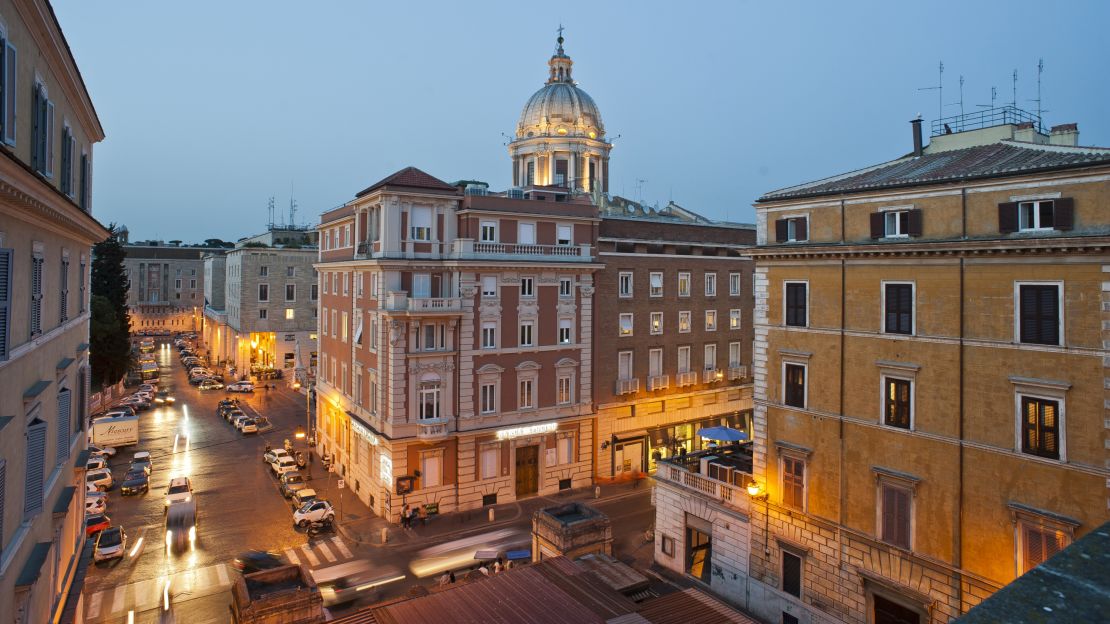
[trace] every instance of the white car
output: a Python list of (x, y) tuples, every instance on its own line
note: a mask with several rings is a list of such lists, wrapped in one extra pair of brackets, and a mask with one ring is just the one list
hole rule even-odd
[(107, 503), (106, 498), (101, 496), (102, 497), (86, 497), (85, 510), (85, 515), (101, 514), (106, 512), (107, 508)]
[(241, 431), (243, 427), (247, 421), (251, 420), (251, 418), (245, 414), (240, 414), (235, 416), (235, 417), (232, 421), (232, 423), (237, 430)]
[(87, 460), (86, 469), (88, 471), (93, 471), (107, 468), (107, 462), (105, 458), (101, 456), (92, 456)]
[(171, 504), (179, 502), (188, 502), (192, 500), (193, 491), (191, 486), (191, 482), (188, 477), (177, 477), (170, 480), (166, 493), (164, 507), (168, 508)]
[(149, 383), (144, 383), (139, 386), (139, 391), (143, 391), (152, 393), (157, 390), (157, 385)]
[(102, 561), (114, 558), (123, 558), (126, 551), (127, 536), (123, 528), (118, 527), (110, 527), (100, 532), (96, 540), (94, 551), (94, 561)]
[(257, 433), (258, 431), (257, 421), (253, 417), (243, 422), (239, 428), (240, 432), (244, 434), (253, 433)]
[(272, 464), (278, 457), (290, 457), (288, 452), (281, 448), (277, 448), (265, 452), (263, 456), (263, 461), (268, 464)]
[(86, 481), (87, 483), (96, 486), (98, 490), (103, 491), (110, 489), (114, 484), (111, 472), (107, 469), (102, 469), (98, 470), (87, 472)]
[(335, 513), (330, 503), (324, 500), (314, 500), (306, 503), (294, 512), (293, 517), (294, 524), (302, 528), (313, 522), (322, 522), (329, 523), (333, 521)]
[(279, 477), (288, 472), (297, 471), (297, 466), (295, 461), (292, 457), (286, 456), (273, 461), (270, 465), (275, 476)]
[(109, 458), (114, 456), (116, 453), (116, 449), (112, 447), (99, 447), (90, 444), (87, 448), (91, 456), (96, 456)]
[(221, 389), (225, 386), (218, 381), (213, 379), (206, 379), (199, 384), (198, 387), (201, 390), (216, 390)]
[(254, 392), (254, 386), (252, 382), (246, 381), (237, 381), (227, 386), (227, 392)]

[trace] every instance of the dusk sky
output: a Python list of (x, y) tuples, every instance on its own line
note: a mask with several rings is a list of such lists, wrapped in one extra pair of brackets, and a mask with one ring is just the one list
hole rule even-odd
[(997, 87), (997, 106), (1011, 103), (1011, 71), (1018, 70), (1017, 106), (1035, 112), (1037, 61), (1043, 57), (1045, 125), (1078, 122), (1081, 145), (1110, 146), (1109, 2), (975, 2), (916, 3), (868, 2), (562, 2), (557, 10), (520, 2), (168, 2), (57, 0), (53, 3), (108, 137), (95, 151), (94, 214), (103, 222), (125, 223), (135, 239), (230, 240), (265, 230), (269, 197), (287, 214), (291, 185), (299, 206), (297, 223), (308, 223), (395, 170), (412, 164), (448, 182), (463, 178), (486, 180), (495, 190), (509, 187), (511, 170), (503, 133), (511, 135), (525, 100), (542, 85), (561, 21), (579, 85), (598, 102), (612, 149), (611, 192), (661, 206), (671, 200), (711, 218), (752, 222), (752, 202), (764, 192), (896, 158), (912, 149), (909, 120), (920, 112), (928, 122), (938, 116), (937, 92), (918, 90), (937, 84), (937, 62), (944, 60), (944, 115), (959, 114), (959, 76), (964, 75), (964, 112), (991, 102), (991, 86)]

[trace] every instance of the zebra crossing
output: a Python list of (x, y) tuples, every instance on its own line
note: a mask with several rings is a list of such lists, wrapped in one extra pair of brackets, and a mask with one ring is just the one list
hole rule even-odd
[[(137, 613), (160, 607), (168, 591), (172, 603), (175, 596), (188, 596), (189, 600), (224, 591), (231, 585), (237, 573), (228, 562), (212, 565), (109, 588), (86, 595), (85, 622), (115, 622), (126, 621), (128, 611)], [(293, 564), (304, 565), (311, 569), (354, 558), (353, 552), (339, 536), (332, 536), (297, 547), (284, 548), (283, 552), (288, 562)]]

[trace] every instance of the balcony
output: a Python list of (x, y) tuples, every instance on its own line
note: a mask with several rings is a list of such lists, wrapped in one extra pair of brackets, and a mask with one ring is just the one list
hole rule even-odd
[(669, 387), (669, 375), (657, 375), (648, 377), (648, 390), (651, 391), (663, 390)]
[(423, 419), (417, 421), (418, 428), (417, 433), (418, 438), (424, 440), (439, 440), (447, 437), (449, 433), (449, 422), (446, 417), (430, 419)]
[(698, 374), (693, 371), (689, 371), (685, 372), (681, 372), (676, 374), (676, 387), (682, 387), (690, 386), (696, 384), (698, 380)]
[(458, 239), (454, 241), (452, 257), (456, 259), (483, 259), (566, 262), (592, 262), (591, 248), (590, 244), (568, 245), (546, 245), (488, 242), (475, 241), (471, 239)]
[(617, 379), (615, 386), (615, 394), (620, 395), (633, 394), (639, 391), (639, 378), (634, 378), (632, 379)]
[(727, 377), (729, 381), (742, 380), (748, 378), (748, 367), (740, 365), (730, 365), (728, 369), (728, 373)]
[(694, 494), (702, 496), (746, 514), (750, 514), (750, 497), (745, 487), (752, 481), (752, 459), (751, 442), (672, 457), (661, 461), (655, 477), (658, 481), (668, 483)]
[(713, 368), (704, 370), (703, 375), (703, 383), (710, 384), (722, 380), (724, 377), (724, 372), (719, 369)]
[(392, 312), (405, 312), (421, 314), (438, 313), (457, 313), (461, 311), (461, 299), (453, 298), (409, 297), (405, 292), (392, 291), (387, 293), (383, 309)]

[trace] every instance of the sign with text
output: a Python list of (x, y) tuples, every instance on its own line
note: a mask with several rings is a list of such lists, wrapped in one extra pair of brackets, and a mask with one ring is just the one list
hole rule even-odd
[(552, 422), (507, 429), (498, 430), (496, 434), (499, 440), (505, 440), (520, 437), (544, 434), (555, 432), (558, 426), (557, 423)]

